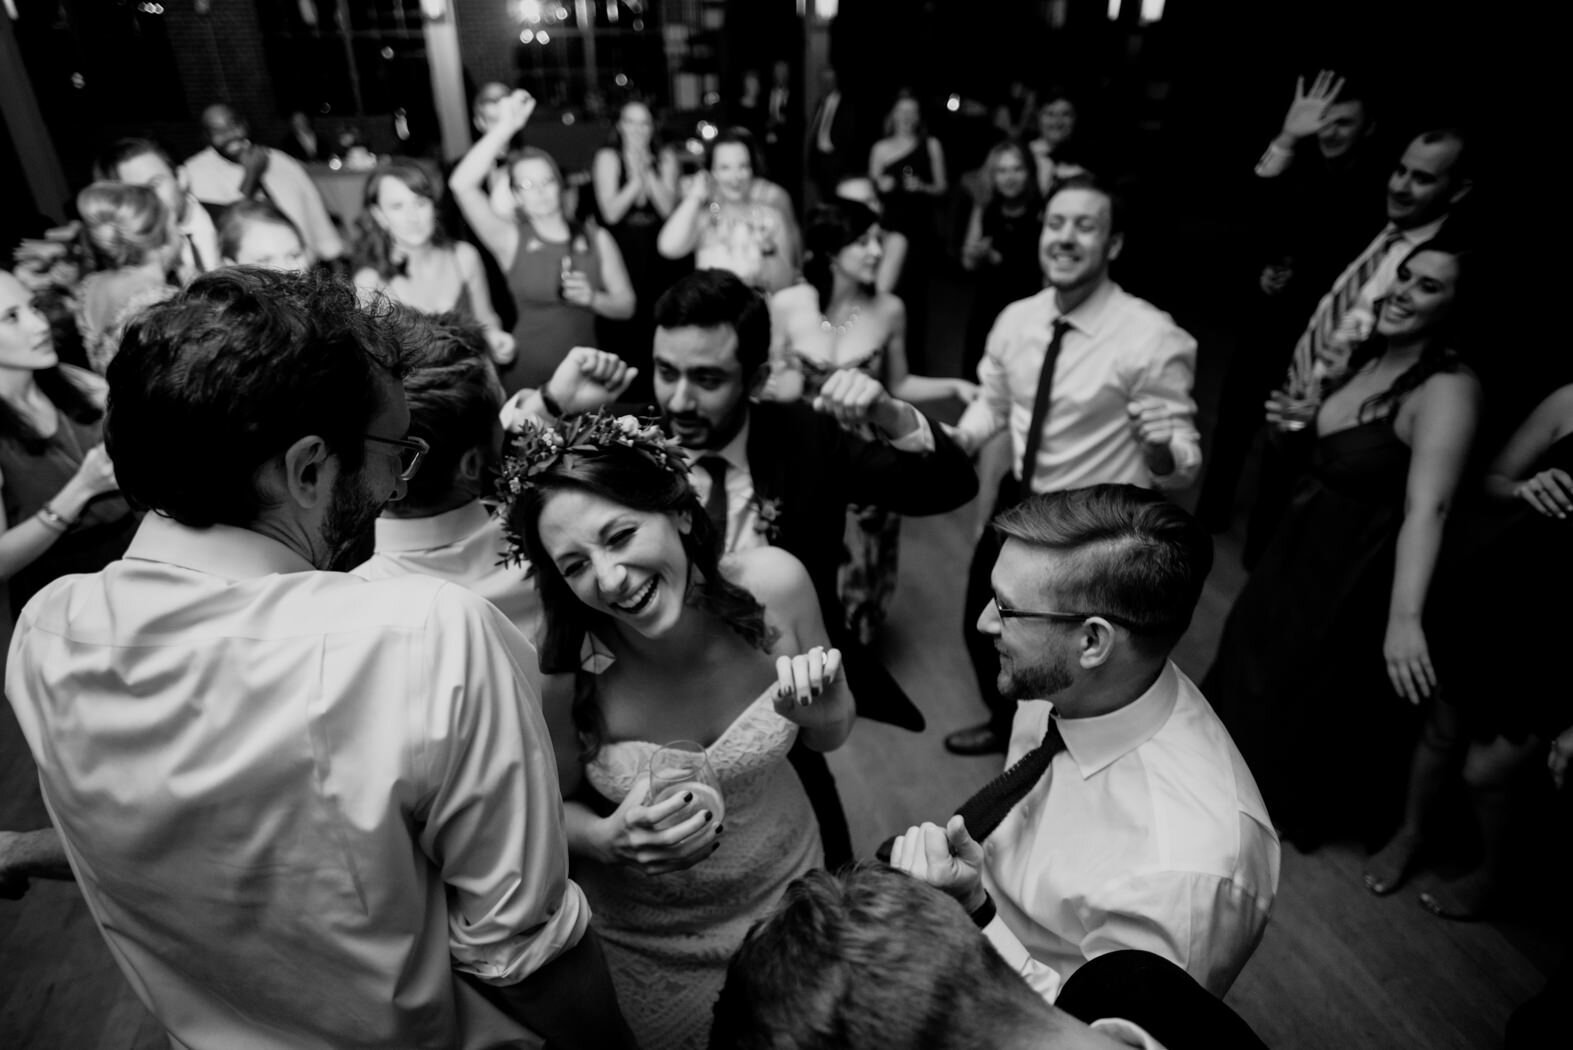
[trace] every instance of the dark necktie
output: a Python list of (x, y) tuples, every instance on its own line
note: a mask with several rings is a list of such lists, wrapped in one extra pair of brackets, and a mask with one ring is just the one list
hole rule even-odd
[(725, 548), (727, 536), (727, 505), (726, 476), (728, 465), (726, 460), (718, 456), (704, 456), (699, 459), (697, 465), (706, 471), (711, 480), (711, 487), (704, 506), (706, 514), (714, 525), (721, 540), (722, 547)]
[(1032, 493), (1032, 481), (1036, 471), (1038, 454), (1042, 441), (1043, 429), (1047, 419), (1052, 395), (1053, 378), (1064, 335), (1071, 323), (1062, 317), (1054, 320), (1051, 338), (1047, 346), (1040, 372), (1031, 420), (1025, 436), (1024, 449), (1020, 467), (1021, 491), (1025, 496)]
[[(1043, 740), (1040, 744), (1023, 755), (1011, 766), (976, 792), (955, 811), (963, 817), (969, 836), (980, 844), (992, 833), (1011, 810), (1041, 779), (1048, 769), (1054, 757), (1066, 747), (1056, 718), (1050, 716)], [(894, 841), (893, 837), (881, 844), (876, 853), (877, 859), (888, 862)]]

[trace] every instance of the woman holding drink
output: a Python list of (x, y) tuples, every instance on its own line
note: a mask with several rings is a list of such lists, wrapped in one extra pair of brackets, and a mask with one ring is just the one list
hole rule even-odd
[(590, 900), (625, 1013), (645, 1049), (703, 1047), (728, 960), (751, 923), (772, 906), (788, 882), (822, 862), (819, 833), (807, 795), (785, 758), (799, 733), (812, 748), (829, 751), (846, 741), (855, 712), (806, 570), (790, 554), (769, 547), (722, 557), (719, 538), (688, 481), (684, 454), (655, 427), (599, 414), (571, 418), (548, 429), (529, 427), (515, 440), (505, 465), (501, 490), (511, 553), (532, 563), (544, 610), (540, 655), (542, 671), (553, 675), (544, 705), (557, 747), (574, 875)]
[(1314, 440), (1308, 473), (1301, 481), (1288, 515), (1233, 608), (1204, 689), (1255, 773), (1276, 825), (1303, 850), (1334, 834), (1351, 833), (1376, 842), (1392, 828), (1403, 793), (1403, 775), (1418, 723), (1415, 711), (1438, 687), (1423, 618), (1446, 519), (1465, 467), (1478, 416), (1479, 384), (1460, 359), (1458, 294), (1465, 257), (1456, 249), (1431, 241), (1408, 254), (1380, 311), (1375, 336), (1355, 352), (1346, 371), (1320, 394), (1309, 383), (1298, 398), (1281, 391), (1268, 402), (1268, 422), (1283, 435), (1300, 425), (1305, 432), (1282, 440)]

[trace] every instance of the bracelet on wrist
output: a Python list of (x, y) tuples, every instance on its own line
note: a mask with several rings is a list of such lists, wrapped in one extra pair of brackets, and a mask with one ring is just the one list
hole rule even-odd
[(980, 929), (985, 929), (998, 913), (991, 896), (985, 890), (983, 903), (970, 913), (970, 917), (976, 927)]
[(552, 418), (561, 418), (564, 414), (561, 406), (550, 394), (546, 386), (542, 386), (538, 391), (538, 395), (544, 408)]
[(46, 503), (38, 510), (37, 515), (40, 521), (48, 527), (61, 533), (68, 531), (76, 522), (63, 516)]

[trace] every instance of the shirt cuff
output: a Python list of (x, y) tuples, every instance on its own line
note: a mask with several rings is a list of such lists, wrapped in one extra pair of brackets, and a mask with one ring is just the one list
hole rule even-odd
[(936, 446), (930, 423), (924, 414), (917, 411), (918, 424), (913, 430), (899, 438), (887, 439), (887, 443), (894, 449), (901, 452), (926, 454), (934, 451)]
[(983, 935), (999, 955), (1046, 1001), (1052, 1004), (1060, 989), (1061, 980), (1057, 971), (1034, 959), (1002, 918), (997, 915), (983, 930)]
[(475, 931), (460, 917), (450, 915), (450, 953), (455, 970), (471, 974), (485, 983), (501, 986), (510, 986), (518, 983), (578, 944), (589, 924), (590, 908), (577, 884), (569, 881), (557, 911), (542, 924), (489, 945), (479, 944), (472, 939), (455, 936), (453, 931), (463, 928), (468, 935)]

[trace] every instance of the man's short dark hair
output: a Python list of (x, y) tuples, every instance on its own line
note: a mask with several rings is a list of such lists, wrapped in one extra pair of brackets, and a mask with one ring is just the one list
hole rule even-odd
[(1454, 189), (1473, 179), (1472, 158), (1468, 137), (1461, 128), (1454, 126), (1443, 126), (1424, 131), (1415, 136), (1414, 140), (1427, 145), (1436, 145), (1446, 143), (1456, 143), (1458, 150), (1448, 171)]
[(1045, 203), (1045, 214), (1055, 197), (1068, 190), (1081, 190), (1094, 192), (1104, 196), (1109, 201), (1110, 217), (1110, 236), (1124, 234), (1127, 217), (1127, 203), (1121, 194), (1109, 184), (1089, 173), (1069, 177), (1055, 185)]
[(711, 328), (731, 326), (738, 336), (737, 355), (745, 380), (753, 376), (767, 362), (771, 336), (768, 306), (763, 297), (729, 271), (711, 269), (697, 271), (679, 280), (658, 299), (653, 310), (656, 327), (668, 329), (688, 327)]
[(1194, 517), (1151, 490), (1131, 485), (1106, 484), (1032, 496), (996, 519), (993, 526), (1006, 538), (1069, 555), (1055, 579), (1055, 600), (1067, 611), (1101, 613), (1130, 623), (1139, 645), (1167, 652), (1187, 629), (1213, 560), (1212, 538)]
[(123, 181), (118, 171), (121, 165), (142, 156), (150, 154), (161, 158), (173, 173), (177, 169), (169, 154), (159, 143), (150, 138), (126, 137), (117, 140), (101, 151), (95, 160), (93, 169), (95, 181)]
[[(856, 1050), (906, 1046), (950, 1050), (984, 1046), (1041, 1045), (1064, 1021), (995, 951), (956, 901), (923, 882), (883, 864), (864, 863), (833, 875), (817, 869), (791, 883), (774, 911), (752, 927), (731, 962), (716, 1006), (710, 1044), (712, 1050), (780, 1050), (784, 1048)], [(1026, 1032), (1035, 1037), (1025, 1044), (1015, 1042)]]
[(453, 492), (460, 459), (472, 449), (483, 448), (490, 463), (500, 436), (499, 412), (505, 396), (492, 362), (484, 330), (476, 323), (454, 312), (432, 316), (401, 306), (394, 315), (402, 346), (403, 384), (411, 420), (409, 436), (425, 440), (430, 447), (417, 474), (409, 480), (402, 505), (420, 509), (437, 503)]
[(304, 436), (319, 435), (347, 473), (360, 469), (367, 427), (383, 406), (380, 380), (397, 377), (398, 343), (382, 316), (386, 307), (363, 306), (349, 282), (319, 274), (280, 273), (238, 266), (202, 275), (181, 293), (145, 311), (129, 325), (108, 370), (109, 398), (105, 437), (122, 491), (133, 503), (199, 529), (217, 524), (248, 527), (266, 506), (255, 482), (259, 468)]

